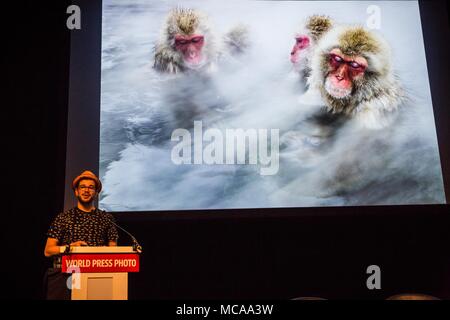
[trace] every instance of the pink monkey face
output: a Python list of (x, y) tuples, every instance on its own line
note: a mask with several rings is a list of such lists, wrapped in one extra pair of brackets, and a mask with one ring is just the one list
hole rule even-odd
[(298, 63), (300, 59), (300, 54), (302, 50), (304, 50), (310, 46), (310, 40), (308, 36), (306, 35), (300, 35), (295, 38), (295, 43), (291, 51), (290, 57), (290, 61), (294, 64)]
[(202, 49), (204, 45), (204, 35), (198, 35), (194, 34), (189, 36), (183, 35), (175, 35), (175, 49), (183, 55), (184, 62), (191, 66), (196, 66), (201, 64), (203, 60), (203, 56)]
[(329, 73), (327, 79), (327, 89), (330, 94), (337, 98), (343, 98), (349, 95), (353, 88), (353, 81), (357, 80), (363, 77), (368, 64), (366, 59), (361, 56), (348, 56), (343, 54), (340, 49), (332, 49), (329, 55)]

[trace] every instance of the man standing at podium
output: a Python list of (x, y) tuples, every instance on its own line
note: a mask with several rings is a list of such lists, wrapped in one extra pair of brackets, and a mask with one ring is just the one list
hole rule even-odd
[(46, 295), (47, 299), (70, 299), (70, 292), (65, 284), (68, 275), (60, 273), (61, 263), (61, 248), (66, 252), (70, 252), (70, 248), (74, 246), (117, 246), (118, 232), (113, 222), (114, 220), (113, 216), (95, 207), (95, 201), (102, 188), (101, 182), (93, 172), (89, 171), (84, 171), (72, 181), (72, 187), (77, 200), (77, 206), (57, 215), (51, 224), (47, 234), (47, 240), (44, 252), (45, 256), (54, 258), (53, 269), (47, 270), (47, 277), (48, 287)]

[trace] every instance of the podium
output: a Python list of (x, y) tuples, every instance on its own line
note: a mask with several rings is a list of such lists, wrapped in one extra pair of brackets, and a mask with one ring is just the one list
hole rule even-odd
[(61, 268), (63, 273), (70, 273), (71, 275), (67, 281), (67, 285), (71, 288), (71, 300), (128, 300), (128, 272), (139, 272), (139, 255), (131, 246), (103, 247), (72, 247), (69, 253), (62, 252), (64, 248), (61, 248), (62, 260), (62, 264)]

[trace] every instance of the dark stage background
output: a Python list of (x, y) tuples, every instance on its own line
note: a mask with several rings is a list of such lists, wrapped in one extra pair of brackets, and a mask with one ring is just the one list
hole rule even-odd
[[(130, 299), (237, 298), (274, 298), (287, 299), (299, 296), (319, 296), (327, 298), (382, 299), (397, 293), (417, 292), (450, 299), (449, 206), (431, 206), (360, 207), (284, 210), (279, 216), (276, 209), (264, 211), (247, 210), (230, 215), (223, 212), (205, 217), (179, 214), (138, 217), (118, 215), (119, 222), (139, 239), (144, 248), (140, 273), (130, 275)], [(8, 115), (2, 118), (5, 130), (3, 154), (7, 161), (3, 166), (3, 187), (7, 190), (3, 198), (6, 205), (2, 219), (2, 242), (6, 248), (1, 266), (12, 275), (6, 277), (1, 291), (5, 298), (42, 299), (42, 277), (49, 262), (44, 256), (45, 234), (50, 221), (63, 207), (64, 196), (70, 53), (70, 32), (66, 27), (66, 9), (71, 1), (26, 1), (3, 13), (15, 17), (5, 30), (12, 38), (4, 50), (7, 81), (6, 90), (7, 97), (2, 104)], [(449, 77), (448, 24), (437, 19), (425, 29), (427, 55), (435, 108), (440, 148), (448, 200), (449, 182)], [(372, 264), (380, 265), (382, 289), (370, 291), (366, 287), (366, 267)], [(431, 45), (429, 41), (444, 41), (443, 50)], [(121, 244), (128, 244), (127, 235), (121, 234)], [(436, 6), (436, 15), (443, 15), (442, 7)], [(429, 13), (428, 22), (434, 19)]]

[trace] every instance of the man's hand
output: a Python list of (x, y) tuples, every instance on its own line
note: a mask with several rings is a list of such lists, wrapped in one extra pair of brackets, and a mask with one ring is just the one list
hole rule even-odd
[(89, 245), (84, 241), (81, 241), (82, 240), (74, 242), (73, 242), (69, 245), (75, 247), (81, 246), (85, 246)]

